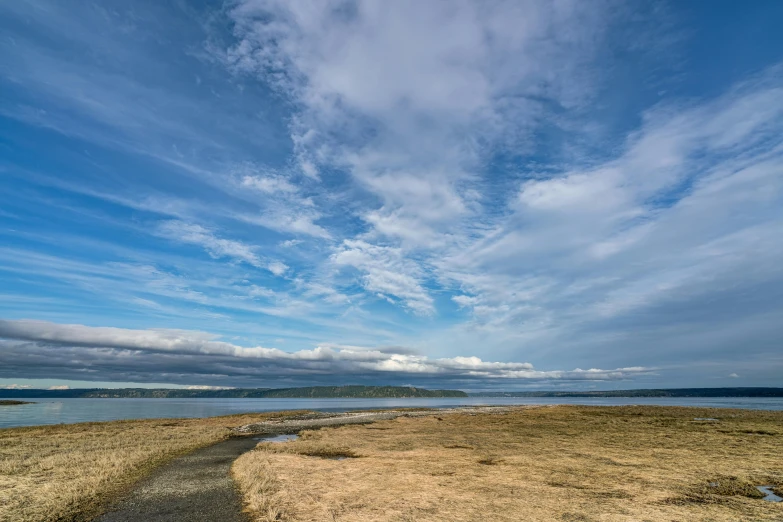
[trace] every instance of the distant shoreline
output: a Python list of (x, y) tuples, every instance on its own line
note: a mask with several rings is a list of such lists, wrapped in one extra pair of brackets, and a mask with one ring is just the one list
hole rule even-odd
[(25, 405), (23, 404), (36, 404), (33, 402), (24, 401), (12, 400), (0, 400), (0, 406)]
[(470, 397), (525, 397), (558, 398), (636, 398), (651, 397), (658, 398), (662, 397), (683, 398), (770, 398), (783, 397), (783, 388), (759, 387), (741, 387), (727, 388), (682, 388), (660, 389), (611, 390), (599, 391), (535, 391), (513, 392), (489, 392), (469, 393)]
[(333, 398), (340, 399), (456, 398), (479, 397), (492, 398), (515, 397), (546, 398), (752, 398), (783, 398), (783, 388), (759, 387), (646, 389), (590, 391), (511, 391), (466, 393), (460, 390), (433, 390), (411, 387), (381, 386), (326, 386), (277, 389), (261, 388), (244, 388), (211, 390), (126, 388), (122, 389), (74, 389), (60, 390), (38, 389), (0, 389), (0, 398), (7, 399), (42, 398), (246, 398), (259, 399), (263, 398), (278, 399), (282, 398), (317, 399)]
[(469, 394), (458, 390), (430, 390), (416, 387), (378, 386), (366, 386), (351, 385), (347, 386), (328, 386), (273, 389), (265, 388), (244, 388), (211, 390), (193, 389), (132, 388), (116, 389), (69, 389), (61, 390), (39, 389), (0, 389), (0, 398), (177, 398), (270, 398), (274, 399), (287, 398), (308, 398), (319, 399), (326, 398), (355, 399), (424, 398), (444, 398), (448, 397), (465, 398)]

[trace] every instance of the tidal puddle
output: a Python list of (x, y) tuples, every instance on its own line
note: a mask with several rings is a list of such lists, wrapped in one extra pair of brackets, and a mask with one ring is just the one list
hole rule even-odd
[(763, 500), (771, 502), (782, 502), (783, 498), (773, 493), (771, 484), (768, 486), (757, 486), (758, 490), (766, 495)]
[(695, 418), (692, 420), (697, 421), (716, 422), (717, 422), (720, 420), (716, 418)]
[(280, 435), (266, 437), (261, 437), (253, 438), (253, 440), (260, 441), (276, 443), (280, 443), (285, 442), (296, 440), (299, 436), (296, 434), (284, 434)]

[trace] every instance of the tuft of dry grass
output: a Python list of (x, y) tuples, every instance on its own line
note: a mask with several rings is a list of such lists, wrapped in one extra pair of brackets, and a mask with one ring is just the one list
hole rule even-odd
[(299, 439), (291, 443), (279, 443), (261, 442), (257, 445), (256, 450), (271, 453), (286, 453), (304, 456), (330, 459), (341, 458), (356, 458), (360, 456), (350, 448), (344, 445), (337, 443), (323, 443), (320, 439), (318, 431), (312, 430), (305, 430), (300, 432)]
[(689, 502), (712, 503), (725, 501), (725, 497), (745, 497), (755, 499), (759, 499), (765, 496), (756, 486), (762, 484), (755, 484), (746, 478), (734, 476), (720, 476), (696, 485), (681, 497), (672, 499), (673, 502)]
[(227, 438), (231, 427), (285, 416), (289, 414), (265, 414), (238, 415), (200, 419), (158, 419), (0, 429), (0, 522), (73, 522), (90, 520), (112, 496), (120, 493), (157, 466), (177, 456)]
[(232, 467), (232, 475), (235, 479), (242, 477), (242, 481), (237, 481), (244, 498), (247, 510), (253, 513), (255, 519), (264, 522), (273, 522), (288, 518), (288, 512), (287, 497), (283, 492), (279, 482), (271, 471), (271, 463), (259, 453), (253, 460), (237, 460)]
[[(779, 489), (783, 486), (783, 412), (659, 407), (601, 407), (557, 406), (517, 410), (503, 415), (452, 413), (438, 417), (400, 418), (368, 425), (304, 432), (300, 440), (274, 445), (264, 444), (237, 459), (232, 470), (251, 512), (257, 521), (445, 521), (708, 521), (721, 522), (783, 520), (783, 505), (760, 501), (755, 485), (772, 484)], [(332, 453), (336, 449), (361, 457), (339, 461), (313, 457)], [(698, 422), (695, 418), (716, 418), (715, 422)]]

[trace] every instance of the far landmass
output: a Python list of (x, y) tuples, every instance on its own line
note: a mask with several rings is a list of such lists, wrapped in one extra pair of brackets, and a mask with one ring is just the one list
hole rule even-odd
[(473, 397), (586, 397), (606, 398), (615, 397), (702, 397), (706, 398), (713, 397), (783, 397), (783, 388), (745, 387), (735, 387), (733, 388), (697, 388), (663, 389), (614, 390), (602, 391), (535, 391), (513, 392), (489, 392), (469, 393)]
[(0, 389), (0, 398), (207, 398), (453, 398), (476, 397), (495, 398), (510, 397), (571, 398), (698, 397), (741, 397), (758, 398), (783, 397), (783, 388), (746, 387), (742, 388), (697, 388), (588, 391), (521, 391), (468, 393), (458, 390), (432, 390), (416, 387), (351, 385), (347, 386), (325, 386), (271, 389), (267, 388), (205, 389), (157, 389), (135, 388), (113, 389), (74, 389), (58, 390), (36, 389)]
[(12, 400), (0, 400), (0, 406), (22, 405), (25, 404), (35, 404), (31, 402)]
[(78, 389), (56, 390), (30, 389), (0, 389), (0, 397), (17, 398), (427, 398), (450, 397), (468, 397), (466, 392), (455, 390), (431, 390), (413, 387), (383, 386), (328, 386), (273, 389), (259, 388), (251, 389), (245, 388), (214, 390), (125, 388), (127, 389)]

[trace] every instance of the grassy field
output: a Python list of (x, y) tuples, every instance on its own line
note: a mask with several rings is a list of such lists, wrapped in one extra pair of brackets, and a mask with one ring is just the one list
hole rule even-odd
[(783, 485), (783, 412), (655, 407), (592, 407), (558, 406), (519, 410), (508, 414), (445, 414), (439, 417), (403, 418), (366, 425), (303, 432), (300, 440), (275, 445), (264, 443), (238, 459), (231, 469), (243, 492), (247, 506), (256, 520), (321, 521), (726, 521), (783, 520), (783, 505), (762, 501), (755, 485)]
[(90, 520), (106, 500), (126, 488), (156, 466), (180, 454), (228, 438), (230, 427), (288, 415), (279, 413), (192, 419), (162, 419), (17, 428), (0, 430), (0, 522), (65, 522)]

